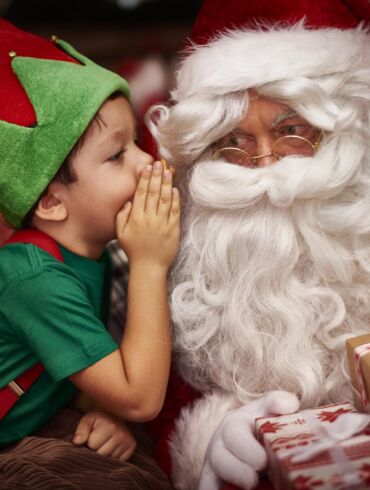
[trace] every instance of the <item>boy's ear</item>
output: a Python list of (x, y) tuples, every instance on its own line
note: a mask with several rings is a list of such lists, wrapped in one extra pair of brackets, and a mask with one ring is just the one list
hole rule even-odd
[(35, 212), (35, 216), (45, 221), (51, 221), (58, 222), (65, 221), (68, 216), (68, 212), (66, 207), (57, 190), (57, 186), (54, 186), (52, 182), (49, 186), (40, 199), (36, 208)]

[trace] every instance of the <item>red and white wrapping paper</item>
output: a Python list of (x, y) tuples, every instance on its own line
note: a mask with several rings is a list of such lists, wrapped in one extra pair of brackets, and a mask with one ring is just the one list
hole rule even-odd
[(286, 490), (361, 489), (370, 488), (370, 416), (358, 413), (349, 402), (325, 406), (288, 415), (263, 417), (256, 420), (256, 430), (257, 436), (267, 450), (269, 461), (269, 476), (276, 490)]

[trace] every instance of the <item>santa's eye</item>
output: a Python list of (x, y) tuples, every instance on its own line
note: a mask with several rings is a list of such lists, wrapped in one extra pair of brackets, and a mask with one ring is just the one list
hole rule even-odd
[(252, 137), (244, 133), (240, 132), (236, 133), (232, 133), (226, 138), (224, 146), (237, 148), (246, 151), (253, 149), (255, 144), (255, 139)]
[(296, 122), (286, 122), (274, 128), (275, 138), (278, 138), (286, 136), (299, 136), (309, 140), (314, 136), (317, 130), (310, 125), (304, 120), (300, 120)]

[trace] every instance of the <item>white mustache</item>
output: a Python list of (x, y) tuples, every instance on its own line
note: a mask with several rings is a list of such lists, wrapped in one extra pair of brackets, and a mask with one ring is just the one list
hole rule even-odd
[(208, 161), (202, 162), (195, 166), (192, 173), (190, 187), (191, 197), (196, 204), (209, 208), (216, 209), (239, 209), (254, 206), (263, 196), (267, 196), (272, 203), (278, 206), (289, 206), (302, 190), (302, 182), (307, 181), (307, 174), (312, 166), (312, 158), (303, 158), (291, 157), (283, 159), (270, 167), (262, 168), (252, 168), (243, 167), (221, 161)]
[(345, 186), (351, 182), (363, 158), (364, 148), (353, 147), (348, 151), (338, 150), (339, 142), (333, 139), (320, 149), (317, 154), (311, 157), (286, 156), (270, 167), (252, 168), (243, 167), (221, 161), (202, 161), (193, 168), (190, 183), (190, 191), (193, 202), (207, 209), (244, 209), (255, 205), (261, 198), (266, 197), (276, 207), (289, 207), (296, 199), (330, 198), (341, 192)]

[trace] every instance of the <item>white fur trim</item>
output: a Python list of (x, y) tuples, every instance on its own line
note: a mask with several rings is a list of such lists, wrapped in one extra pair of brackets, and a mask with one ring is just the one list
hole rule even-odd
[(269, 82), (300, 77), (318, 77), (350, 70), (370, 69), (370, 48), (368, 31), (363, 28), (341, 30), (336, 28), (316, 29), (307, 29), (301, 22), (290, 28), (276, 27), (266, 31), (236, 30), (228, 32), (206, 46), (195, 47), (193, 52), (184, 60), (177, 74), (177, 90), (172, 91), (172, 96), (175, 101), (194, 95), (202, 96), (214, 96), (258, 86)]
[(209, 442), (214, 432), (222, 421), (228, 411), (241, 405), (234, 397), (214, 393), (203, 397), (196, 401), (189, 407), (185, 407), (181, 412), (179, 417), (176, 422), (175, 431), (171, 438), (170, 445), (170, 451), (172, 462), (172, 476), (175, 488), (179, 490), (197, 490), (200, 474), (203, 464), (205, 453)]

